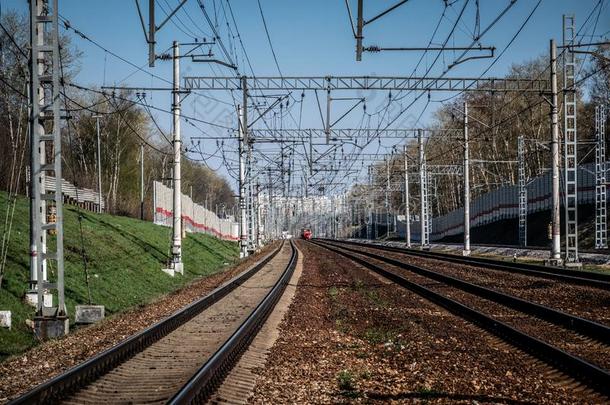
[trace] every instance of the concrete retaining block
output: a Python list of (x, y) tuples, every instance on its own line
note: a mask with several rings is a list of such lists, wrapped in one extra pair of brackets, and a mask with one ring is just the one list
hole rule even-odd
[(95, 323), (104, 319), (105, 315), (105, 307), (102, 305), (77, 305), (75, 308), (75, 323), (80, 324), (90, 324)]
[(43, 340), (61, 337), (69, 333), (69, 319), (66, 317), (56, 317), (52, 318), (46, 317), (34, 317), (34, 330), (35, 334), (38, 338)]
[[(27, 303), (32, 306), (36, 307), (37, 306), (38, 298), (38, 293), (34, 291), (31, 291), (26, 293), (25, 297), (26, 303)], [(43, 306), (46, 307), (53, 307), (53, 295), (49, 293), (44, 293), (43, 296)]]
[(8, 328), (10, 330), (12, 325), (11, 322), (12, 322), (11, 317), (11, 311), (5, 310), (1, 311), (0, 312), (0, 327), (4, 328)]

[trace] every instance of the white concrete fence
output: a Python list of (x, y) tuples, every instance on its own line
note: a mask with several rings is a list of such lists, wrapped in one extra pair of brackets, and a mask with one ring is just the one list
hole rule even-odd
[[(96, 212), (99, 201), (99, 195), (97, 191), (85, 188), (78, 188), (73, 184), (62, 178), (62, 190), (64, 203), (68, 204), (77, 205), (84, 209)], [(45, 189), (52, 190), (55, 186), (55, 177), (51, 176), (45, 176)], [(104, 210), (105, 204), (102, 197), (101, 202), (101, 209)]]
[[(189, 196), (182, 194), (182, 218), (184, 229), (189, 232), (205, 233), (224, 240), (236, 241), (239, 239), (238, 224), (231, 219), (221, 219), (213, 212), (193, 202)], [(154, 181), (153, 188), (153, 192), (154, 224), (171, 227), (173, 219), (173, 190), (159, 182)]]
[[(471, 200), (470, 210), (471, 228), (492, 223), (500, 220), (518, 217), (518, 185), (502, 187)], [(532, 179), (527, 186), (527, 212), (530, 214), (551, 209), (551, 172)], [(433, 218), (430, 240), (439, 240), (448, 236), (463, 234), (463, 207), (444, 215)], [(578, 204), (595, 204), (595, 185), (594, 164), (585, 164), (578, 167)], [(412, 238), (419, 241), (419, 232), (420, 228), (419, 221), (415, 221), (411, 225)], [(401, 220), (398, 229), (399, 235), (404, 236), (404, 224)], [(560, 200), (563, 207), (564, 199), (563, 186), (562, 184)]]

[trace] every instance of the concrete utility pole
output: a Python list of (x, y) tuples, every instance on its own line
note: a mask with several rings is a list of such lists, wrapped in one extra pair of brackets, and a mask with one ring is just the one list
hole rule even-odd
[(97, 183), (98, 189), (98, 210), (97, 208), (98, 213), (102, 213), (102, 187), (101, 164), (101, 147), (100, 132), (100, 128), (99, 119), (102, 117), (99, 115), (95, 115), (92, 117), (96, 119), (97, 148), (97, 175), (98, 179)]
[(406, 245), (409, 249), (411, 246), (411, 240), (410, 217), (410, 211), (409, 200), (410, 200), (409, 191), (408, 163), (407, 145), (406, 143), (404, 146), (404, 165), (405, 187), (405, 231)]
[(464, 102), (464, 127), (463, 131), (464, 141), (464, 167), (463, 171), (464, 181), (464, 241), (463, 256), (469, 256), (471, 252), (470, 245), (470, 192), (469, 169), (469, 148), (468, 125), (468, 107), (467, 102)]
[(173, 43), (173, 89), (172, 93), (173, 97), (172, 107), (173, 119), (173, 150), (174, 154), (173, 177), (173, 228), (172, 251), (172, 269), (178, 273), (183, 274), (182, 252), (182, 217), (181, 194), (181, 141), (180, 118), (181, 111), (180, 80), (180, 63), (179, 44), (175, 40)]
[(141, 144), (140, 149), (140, 219), (144, 221), (144, 144)]
[(246, 192), (245, 181), (245, 167), (244, 144), (244, 140), (245, 116), (244, 112), (245, 108), (242, 106), (238, 106), (239, 118), (239, 139), (238, 143), (239, 165), (239, 196), (240, 222), (240, 258), (243, 258), (247, 256), (247, 228), (246, 207), (245, 196)]
[(552, 244), (551, 249), (550, 264), (559, 266), (562, 262), (561, 256), (560, 233), (560, 167), (559, 144), (558, 111), (558, 96), (557, 73), (557, 50), (555, 41), (553, 38), (550, 42), (550, 52), (551, 104), (551, 143), (552, 165), (552, 212), (551, 216), (552, 226)]

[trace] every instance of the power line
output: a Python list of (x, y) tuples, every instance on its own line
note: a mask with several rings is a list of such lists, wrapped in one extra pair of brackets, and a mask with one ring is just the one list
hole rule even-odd
[(276, 55), (270, 36), (269, 32), (263, 11), (260, 0), (257, 0), (257, 2), (261, 17), (265, 31), (268, 42), (275, 62), (276, 67), (280, 76), (283, 76)]

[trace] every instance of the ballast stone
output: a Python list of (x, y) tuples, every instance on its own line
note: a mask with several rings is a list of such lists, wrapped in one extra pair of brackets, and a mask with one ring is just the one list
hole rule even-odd
[(75, 323), (80, 324), (90, 324), (98, 322), (105, 318), (105, 307), (102, 305), (77, 305), (75, 308)]

